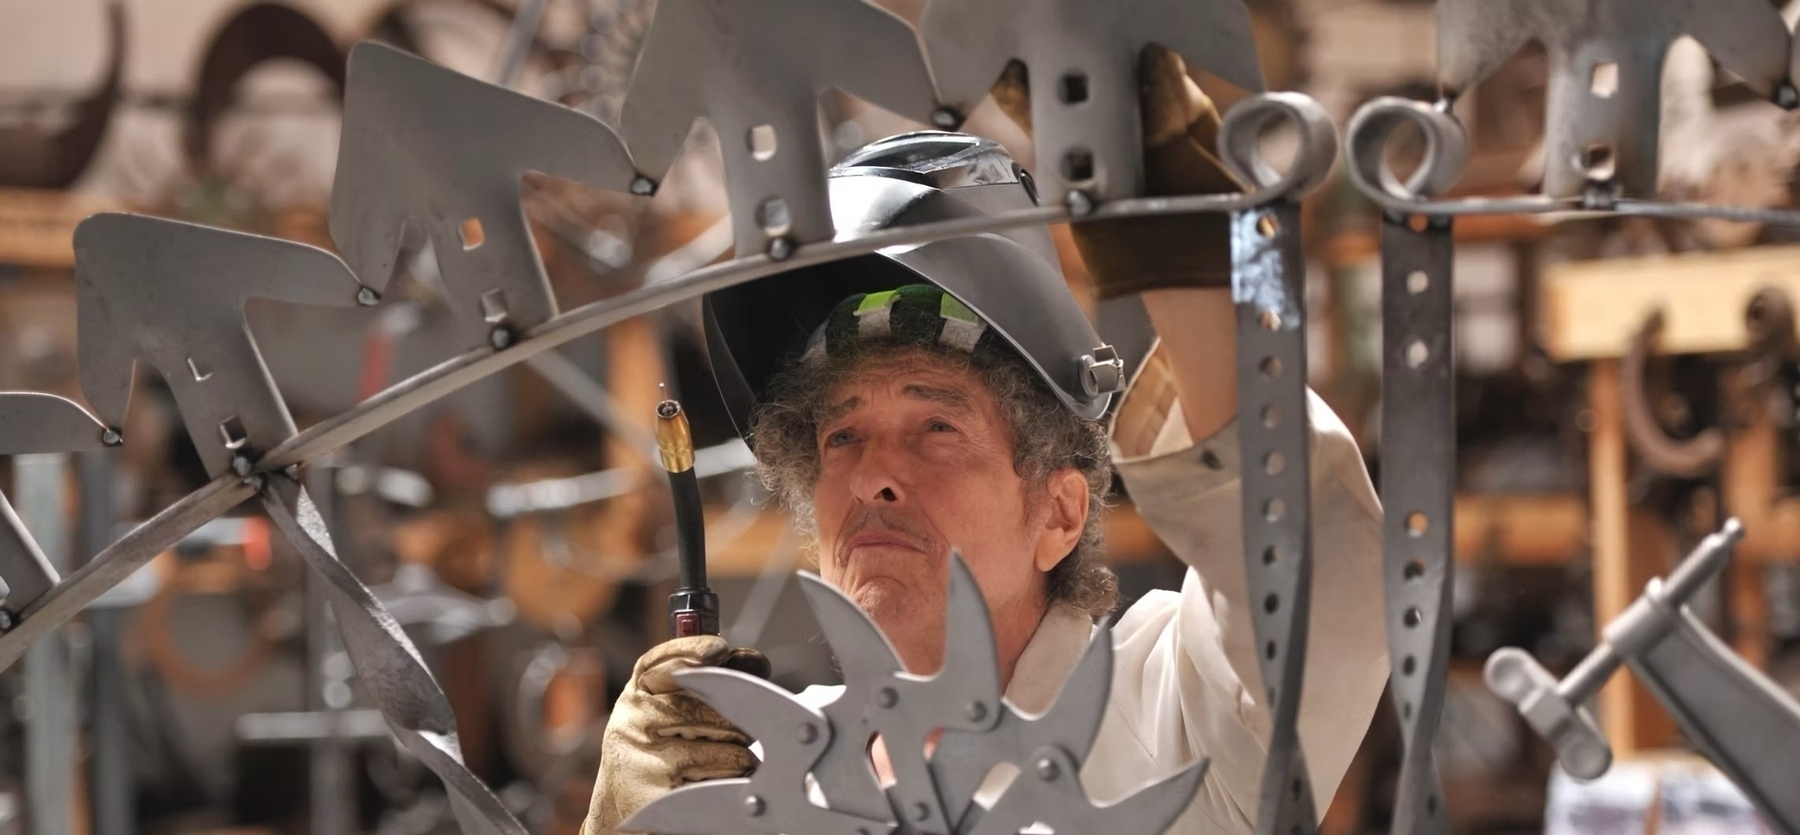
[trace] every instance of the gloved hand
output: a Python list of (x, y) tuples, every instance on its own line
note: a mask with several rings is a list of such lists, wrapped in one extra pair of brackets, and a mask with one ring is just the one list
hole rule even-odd
[(718, 636), (695, 636), (670, 640), (653, 648), (637, 661), (632, 678), (612, 711), (603, 737), (600, 768), (581, 835), (614, 835), (623, 820), (670, 790), (693, 782), (748, 776), (758, 762), (749, 749), (753, 741), (698, 698), (680, 689), (672, 675), (678, 670), (712, 666), (729, 668), (766, 678), (769, 674), (769, 661), (755, 649), (733, 648)]
[[(1073, 238), (1089, 269), (1096, 298), (1101, 300), (1155, 289), (1229, 286), (1231, 271), (1228, 214), (1101, 219), (1073, 224)], [(1145, 192), (1150, 196), (1233, 193), (1242, 189), (1215, 156), (1220, 117), (1210, 100), (1190, 78), (1180, 55), (1154, 44), (1142, 51), (1139, 72), (1144, 144)], [(1029, 88), (1026, 67), (1014, 60), (991, 91), (1002, 111), (1029, 133), (1031, 129)]]

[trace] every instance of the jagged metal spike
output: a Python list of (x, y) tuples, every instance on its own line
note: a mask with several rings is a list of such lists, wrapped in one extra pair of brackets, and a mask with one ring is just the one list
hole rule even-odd
[(818, 806), (805, 794), (805, 779), (831, 742), (834, 729), (825, 715), (798, 702), (791, 694), (765, 680), (733, 670), (702, 668), (679, 671), (674, 675), (681, 687), (706, 701), (740, 729), (759, 741), (763, 747), (762, 762), (751, 778), (716, 780), (677, 789), (641, 808), (619, 826), (622, 832), (655, 832), (661, 835), (730, 835), (747, 832), (768, 835), (801, 832), (811, 835), (883, 835), (893, 830), (893, 822), (864, 819)]
[(328, 600), (362, 688), (383, 714), (398, 742), (445, 783), (457, 821), (464, 833), (525, 835), (525, 830), (486, 785), (463, 765), (454, 712), (406, 633), (368, 589), (337, 558), (328, 527), (302, 485), (282, 473), (265, 475), (264, 505), (279, 530), (300, 552), (310, 567), (327, 580)]
[[(814, 773), (828, 799), (839, 808), (837, 789), (866, 804), (862, 790), (869, 775), (867, 741), (878, 733), (882, 737), (895, 778), (887, 805), (914, 831), (936, 835), (951, 835), (953, 829), (924, 753), (927, 742), (936, 730), (988, 731), (1000, 720), (1002, 701), (992, 627), (979, 587), (959, 555), (951, 552), (944, 666), (929, 678), (904, 673), (887, 640), (850, 598), (815, 576), (803, 573), (801, 585), (844, 672), (845, 691), (823, 710), (839, 731)], [(842, 806), (844, 811), (866, 817), (887, 819), (888, 815), (865, 811), (873, 806)]]
[[(0, 392), (0, 455), (77, 451), (96, 449), (117, 443), (117, 436), (107, 436), (104, 425), (77, 404), (59, 396), (34, 392)], [(58, 582), (59, 578), (3, 494), (0, 494), (0, 609), (15, 620), (23, 610)]]
[(921, 30), (942, 99), (965, 114), (986, 95), (1010, 59), (1025, 63), (1031, 83), (1031, 114), (1039, 185), (1044, 201), (1059, 203), (1077, 189), (1098, 200), (1138, 197), (1144, 192), (1138, 70), (1141, 51), (1150, 43), (1159, 43), (1249, 92), (1262, 92), (1263, 81), (1255, 50), (1249, 11), (1242, 0), (931, 0), (924, 13)]
[(1669, 46), (1682, 34), (1692, 35), (1724, 67), (1740, 76), (1755, 90), (1791, 108), (1798, 98), (1789, 79), (1791, 35), (1775, 7), (1764, 0), (1723, 0), (1707, 4), (1675, 0), (1440, 0), (1438, 8), (1439, 80), (1447, 96), (1459, 96), (1494, 71), (1530, 38), (1545, 42), (1552, 62), (1545, 144), (1545, 194), (1560, 198), (1580, 197), (1592, 179), (1615, 184), (1621, 197), (1650, 198), (1656, 197), (1663, 66)]
[(357, 275), (376, 287), (386, 286), (403, 246), (430, 240), (459, 325), (475, 345), (495, 339), (494, 328), (524, 331), (556, 316), (557, 307), (520, 200), (521, 178), (529, 170), (626, 194), (636, 174), (626, 149), (611, 128), (586, 114), (460, 74), (382, 44), (364, 43), (354, 48), (349, 59), (343, 125), (329, 219), (330, 234)]
[(683, 147), (696, 118), (706, 117), (719, 134), (738, 255), (745, 256), (769, 249), (782, 239), (789, 245), (825, 241), (834, 236), (825, 181), (827, 161), (819, 133), (818, 97), (829, 88), (837, 88), (905, 117), (930, 123), (936, 106), (933, 86), (914, 30), (900, 18), (862, 0), (663, 0), (657, 7), (621, 110), (621, 129), (641, 171), (651, 180), (661, 180)]
[(135, 361), (142, 357), (160, 372), (171, 388), (190, 435), (209, 474), (217, 476), (231, 470), (235, 455), (251, 459), (293, 436), (297, 430), (245, 324), (243, 308), (249, 298), (345, 307), (356, 306), (362, 286), (339, 259), (322, 249), (286, 241), (153, 217), (112, 213), (95, 215), (78, 225), (74, 237), (80, 379), (84, 393), (100, 419), (116, 431), (123, 424), (129, 403)]
[(1044, 747), (1055, 747), (1085, 761), (1098, 734), (1110, 696), (1113, 677), (1113, 648), (1110, 630), (1101, 625), (1048, 710), (1036, 716), (1021, 712), (1009, 701), (1004, 702), (1003, 713), (996, 727), (984, 733), (953, 730), (945, 732), (929, 762), (949, 816), (960, 825), (985, 777), (996, 764), (1009, 761), (1024, 767), (1023, 756)]
[(1052, 823), (1057, 832), (1100, 833), (1104, 835), (1159, 835), (1169, 829), (1190, 804), (1210, 762), (1204, 758), (1170, 776), (1152, 783), (1124, 799), (1104, 807), (1091, 803), (1079, 780), (1079, 763), (1065, 750), (1048, 746), (1033, 753), (1029, 762), (991, 809), (983, 813), (968, 835), (1015, 835), (1036, 823)]

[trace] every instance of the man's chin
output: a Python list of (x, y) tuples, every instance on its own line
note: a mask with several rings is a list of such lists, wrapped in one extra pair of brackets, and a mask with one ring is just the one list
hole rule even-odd
[(928, 604), (924, 595), (896, 581), (886, 578), (877, 578), (860, 584), (850, 596), (898, 649), (911, 641), (924, 636), (941, 634), (943, 624), (941, 611)]

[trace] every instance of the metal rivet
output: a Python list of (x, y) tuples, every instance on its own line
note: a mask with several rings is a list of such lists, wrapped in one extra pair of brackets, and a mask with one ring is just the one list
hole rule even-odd
[(985, 703), (979, 701), (969, 702), (964, 713), (970, 721), (977, 722), (983, 721), (987, 715), (988, 709)]
[(252, 462), (245, 455), (234, 455), (231, 460), (231, 466), (234, 472), (241, 476), (248, 475), (252, 468)]
[(914, 805), (913, 816), (916, 821), (923, 822), (930, 818), (930, 810), (926, 804), (922, 803), (918, 803)]
[(892, 708), (897, 704), (899, 697), (897, 691), (890, 687), (884, 687), (877, 691), (877, 702), (880, 707), (885, 708)]
[(630, 190), (632, 194), (643, 196), (653, 195), (656, 190), (656, 184), (645, 176), (640, 175), (635, 177), (630, 185)]
[(489, 340), (490, 344), (497, 350), (502, 350), (510, 346), (513, 342), (513, 335), (509, 328), (502, 327), (497, 327), (490, 331)]
[(1077, 189), (1069, 192), (1066, 201), (1071, 216), (1078, 218), (1087, 216), (1095, 210), (1095, 203), (1092, 197), (1083, 190)]
[(299, 464), (291, 464), (284, 468), (283, 469), (283, 473), (290, 478), (297, 478), (299, 471)]
[(764, 801), (760, 796), (754, 795), (749, 795), (744, 798), (743, 805), (746, 816), (754, 817), (762, 815), (766, 809), (766, 805)]
[(1056, 762), (1046, 756), (1035, 763), (1035, 770), (1041, 781), (1052, 782), (1058, 779), (1060, 775), (1060, 769)]
[(944, 106), (933, 111), (931, 118), (932, 123), (938, 127), (947, 130), (952, 130), (961, 124), (963, 118), (954, 110)]
[(801, 744), (812, 744), (818, 739), (819, 735), (817, 727), (810, 723), (805, 723), (800, 726), (798, 736)]
[(380, 302), (380, 297), (372, 288), (366, 287), (362, 287), (357, 293), (356, 299), (359, 305), (367, 307), (376, 305)]
[(10, 631), (15, 625), (15, 621), (11, 613), (0, 609), (0, 632)]
[(115, 446), (122, 443), (122, 436), (118, 430), (109, 427), (104, 429), (101, 438), (104, 444), (111, 446)]
[(771, 239), (768, 246), (768, 256), (775, 261), (784, 261), (793, 255), (794, 245), (792, 240), (786, 236), (782, 236)]

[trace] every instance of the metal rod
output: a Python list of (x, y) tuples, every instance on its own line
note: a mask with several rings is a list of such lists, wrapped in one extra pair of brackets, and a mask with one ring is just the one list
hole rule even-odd
[(657, 461), (657, 446), (655, 436), (623, 417), (616, 403), (606, 389), (560, 351), (547, 351), (529, 359), (526, 364), (567, 398), (585, 411), (608, 431), (618, 436), (649, 462)]
[[(65, 835), (72, 832), (74, 757), (77, 743), (70, 653), (66, 641), (53, 639), (36, 643), (27, 653), (24, 688), (27, 707), (24, 779), (30, 831), (42, 835)], [(20, 515), (51, 567), (59, 572), (68, 567), (68, 539), (64, 524), (63, 479), (66, 454), (31, 454), (14, 459)]]
[[(93, 753), (90, 764), (92, 795), (89, 805), (96, 835), (136, 835), (135, 788), (131, 772), (132, 744), (125, 721), (126, 705), (125, 676), (120, 656), (120, 636), (126, 613), (112, 607), (97, 607), (87, 616), (91, 639), (92, 725)], [(112, 499), (116, 451), (98, 450), (76, 454), (79, 483), (79, 552), (91, 560), (109, 541), (116, 514)]]

